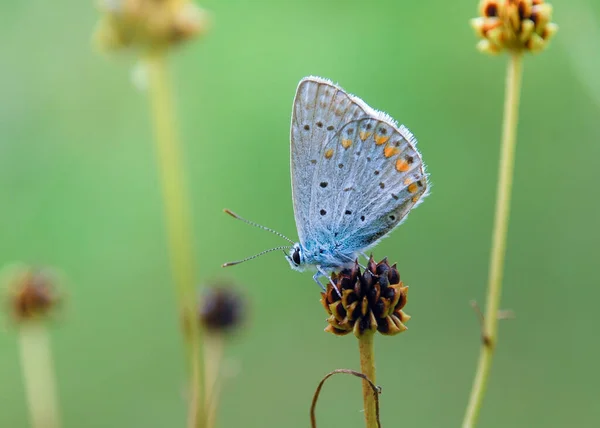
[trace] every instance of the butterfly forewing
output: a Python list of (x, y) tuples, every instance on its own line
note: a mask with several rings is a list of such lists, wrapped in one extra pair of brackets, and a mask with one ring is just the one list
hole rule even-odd
[(295, 216), (300, 242), (304, 243), (310, 233), (314, 230), (311, 226), (312, 218), (309, 213), (309, 208), (313, 190), (312, 183), (317, 165), (320, 160), (319, 154), (323, 152), (323, 146), (348, 122), (367, 115), (362, 106), (356, 103), (353, 98), (327, 80), (314, 77), (309, 77), (304, 79), (299, 83), (294, 101), (291, 128), (291, 162), (292, 186)]

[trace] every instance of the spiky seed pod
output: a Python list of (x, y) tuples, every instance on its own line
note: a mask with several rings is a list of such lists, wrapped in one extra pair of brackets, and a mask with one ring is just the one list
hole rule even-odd
[(171, 46), (204, 34), (209, 30), (209, 14), (190, 0), (99, 0), (98, 6), (103, 15), (96, 30), (94, 37), (98, 45), (104, 50), (114, 50), (129, 47), (139, 47), (146, 48)]
[(482, 38), (476, 47), (483, 52), (495, 54), (506, 50), (516, 52), (539, 52), (546, 48), (551, 38), (558, 31), (558, 26), (550, 22), (553, 10), (551, 5), (541, 0), (482, 0), (479, 5), (480, 16), (471, 20), (471, 24), (475, 30), (478, 36)]
[(356, 260), (352, 268), (343, 270), (338, 273), (333, 273), (331, 278), (341, 296), (329, 282), (326, 292), (322, 293), (321, 301), (329, 316), (327, 320), (328, 325), (325, 330), (337, 335), (345, 335), (352, 332), (358, 337), (365, 333), (378, 331), (386, 335), (394, 335), (402, 332), (407, 329), (404, 323), (411, 317), (402, 311), (407, 301), (408, 286), (404, 286), (395, 264), (391, 267), (386, 258), (376, 264), (371, 256), (364, 273)]
[(3, 281), (7, 287), (8, 295), (7, 305), (14, 320), (19, 323), (35, 321), (41, 321), (49, 317), (59, 304), (61, 300), (60, 294), (56, 283), (57, 281), (53, 274), (46, 270), (41, 270), (20, 266), (19, 267), (10, 269), (10, 273), (3, 273)]
[(208, 331), (212, 333), (218, 333), (229, 332), (237, 328), (243, 322), (245, 305), (245, 300), (236, 289), (231, 286), (221, 285), (208, 288), (203, 292), (199, 309), (199, 320), (202, 326)]

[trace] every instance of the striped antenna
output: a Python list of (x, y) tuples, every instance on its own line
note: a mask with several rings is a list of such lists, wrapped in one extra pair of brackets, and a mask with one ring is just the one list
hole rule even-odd
[(223, 267), (228, 267), (233, 266), (258, 257), (270, 252), (280, 250), (288, 249), (293, 248), (290, 246), (282, 246), (274, 248), (273, 248), (266, 250), (254, 255), (241, 260), (230, 262), (225, 263), (221, 266)]
[(293, 244), (294, 244), (294, 241), (293, 241), (284, 235), (274, 230), (256, 223), (243, 218), (239, 216), (231, 211), (227, 209), (224, 209), (224, 212), (228, 214), (234, 218), (242, 221), (252, 226), (257, 227), (270, 232), (284, 239)]

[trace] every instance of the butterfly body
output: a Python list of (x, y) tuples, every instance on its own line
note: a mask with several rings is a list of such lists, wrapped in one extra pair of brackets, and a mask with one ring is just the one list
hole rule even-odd
[[(341, 244), (334, 239), (324, 236), (322, 240), (316, 240), (307, 242), (307, 248), (299, 243), (295, 244), (290, 252), (289, 257), (290, 264), (293, 269), (302, 271), (310, 267), (315, 267), (319, 266), (326, 270), (342, 267), (351, 264), (351, 260), (355, 260), (358, 255), (356, 251), (349, 251), (348, 248), (343, 248)], [(298, 253), (298, 256), (293, 255)]]
[(300, 270), (310, 267), (318, 269), (315, 278), (353, 263), (357, 256), (373, 246), (402, 222), (410, 210), (416, 206), (427, 193), (428, 185), (420, 153), (416, 150), (416, 139), (405, 127), (399, 126), (389, 115), (374, 110), (361, 100), (325, 79), (308, 76), (299, 83), (294, 101), (291, 128), (291, 169), (294, 210), (299, 239), (286, 257), (293, 269)]

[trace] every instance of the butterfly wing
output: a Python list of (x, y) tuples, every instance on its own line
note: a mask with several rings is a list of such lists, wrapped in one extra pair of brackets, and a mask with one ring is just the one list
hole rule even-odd
[(300, 81), (294, 102), (291, 136), (291, 161), (294, 210), (300, 241), (305, 247), (310, 244), (326, 247), (326, 253), (341, 264), (348, 262), (348, 257), (375, 244), (403, 221), (410, 210), (416, 206), (427, 193), (428, 185), (421, 156), (416, 148), (416, 139), (404, 126), (399, 127), (391, 117), (373, 109), (361, 100), (328, 81), (318, 78), (310, 77)]
[(296, 224), (300, 241), (303, 245), (310, 238), (309, 235), (318, 231), (312, 224), (314, 217), (309, 211), (313, 194), (313, 184), (318, 165), (322, 160), (323, 148), (327, 142), (333, 138), (346, 123), (368, 115), (362, 105), (340, 88), (327, 80), (316, 77), (308, 77), (301, 80), (298, 86), (294, 101), (291, 128), (291, 170), (293, 201)]
[[(399, 127), (388, 115), (365, 108), (371, 114), (367, 117), (352, 121), (343, 126), (322, 148), (321, 157), (312, 182), (313, 196), (311, 200), (309, 215), (314, 219), (318, 219), (314, 227), (326, 236), (332, 236), (341, 255), (350, 255), (374, 245), (378, 240), (386, 235), (403, 221), (411, 209), (415, 207), (427, 193), (428, 183), (421, 156), (416, 147), (416, 139), (404, 126)], [(319, 203), (326, 205), (331, 209), (320, 208)]]

